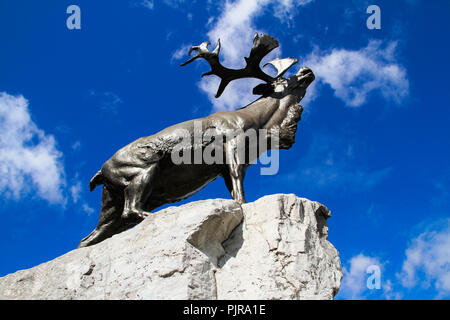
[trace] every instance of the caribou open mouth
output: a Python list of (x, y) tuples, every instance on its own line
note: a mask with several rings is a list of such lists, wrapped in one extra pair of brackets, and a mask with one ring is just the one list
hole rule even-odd
[(307, 67), (303, 67), (296, 73), (298, 83), (306, 88), (307, 87), (315, 80), (315, 76), (311, 69), (310, 69)]

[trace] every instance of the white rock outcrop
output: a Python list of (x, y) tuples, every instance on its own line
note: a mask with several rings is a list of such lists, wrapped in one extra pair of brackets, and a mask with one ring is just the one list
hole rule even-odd
[(327, 239), (327, 219), (331, 214), (326, 207), (316, 202), (290, 195), (277, 194), (264, 197), (252, 203), (241, 205), (232, 200), (218, 199), (193, 202), (177, 207), (170, 207), (153, 214), (137, 226), (91, 247), (77, 249), (46, 263), (8, 275), (0, 279), (0, 299), (333, 299), (339, 290), (342, 274), (338, 252)]

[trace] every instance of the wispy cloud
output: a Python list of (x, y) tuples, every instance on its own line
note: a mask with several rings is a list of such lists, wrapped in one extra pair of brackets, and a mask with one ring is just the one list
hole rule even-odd
[(47, 134), (33, 122), (28, 107), (28, 101), (22, 96), (13, 96), (6, 93), (0, 93), (0, 192), (7, 196), (17, 200), (28, 194), (35, 194), (53, 204), (65, 204), (66, 200), (62, 193), (66, 183), (64, 168), (62, 161), (62, 154), (57, 148), (56, 142), (53, 136)]
[(96, 211), (87, 204), (88, 203), (83, 203), (82, 206), (82, 210), (89, 215), (95, 212)]
[(87, 183), (85, 184), (85, 188), (83, 188), (82, 180), (81, 182), (79, 179), (79, 175), (80, 174), (76, 173), (75, 177), (72, 181), (72, 185), (69, 189), (70, 195), (71, 195), (72, 203), (82, 210), (83, 212), (88, 214), (89, 215), (95, 211), (93, 210), (83, 198), (84, 190), (87, 189)]
[(103, 92), (92, 90), (90, 90), (90, 95), (96, 99), (99, 108), (103, 115), (110, 116), (114, 116), (118, 115), (120, 106), (123, 102), (119, 96), (113, 92), (107, 91)]
[(178, 8), (183, 5), (187, 3), (195, 2), (195, 0), (164, 0), (161, 2), (163, 2), (167, 5), (174, 8)]
[(407, 288), (411, 289), (417, 286), (428, 288), (432, 287), (437, 293), (437, 298), (446, 298), (450, 297), (450, 218), (442, 223), (440, 228), (428, 230), (411, 240), (410, 244), (405, 253), (406, 257), (402, 267), (402, 271), (398, 275), (402, 285)]
[(187, 57), (187, 54), (191, 45), (185, 44), (183, 44), (183, 45), (172, 53), (171, 62), (173, 62), (178, 61)]
[(289, 25), (290, 23), (294, 18), (297, 13), (299, 7), (310, 3), (314, 1), (315, 0), (278, 0), (280, 1), (275, 1), (274, 9), (274, 15), (282, 21), (287, 23)]
[(154, 0), (135, 0), (131, 2), (131, 6), (136, 7), (141, 7), (151, 10), (155, 9), (154, 8)]
[(285, 180), (294, 180), (305, 184), (310, 188), (315, 188), (319, 190), (346, 190), (346, 192), (363, 192), (371, 189), (380, 183), (389, 176), (391, 172), (391, 168), (387, 167), (381, 168), (370, 168), (364, 165), (364, 160), (360, 156), (363, 147), (362, 143), (350, 138), (349, 140), (337, 139), (333, 134), (317, 134), (314, 138), (306, 154), (301, 160), (301, 164), (297, 170), (293, 170), (289, 173), (280, 177)]
[(79, 151), (81, 148), (81, 142), (82, 141), (78, 140), (74, 142), (71, 147), (73, 151)]
[[(346, 105), (352, 107), (358, 107), (366, 103), (370, 94), (377, 92), (385, 99), (397, 103), (401, 103), (404, 98), (408, 96), (409, 92), (409, 83), (406, 71), (404, 67), (396, 61), (396, 52), (397, 42), (391, 42), (384, 44), (378, 40), (371, 40), (367, 46), (358, 50), (352, 50), (337, 48), (331, 50), (323, 51), (317, 48), (306, 58), (305, 65), (308, 65), (316, 73), (316, 86), (325, 84), (330, 86), (333, 90), (335, 96), (345, 102)], [(311, 94), (309, 99), (313, 99)]]

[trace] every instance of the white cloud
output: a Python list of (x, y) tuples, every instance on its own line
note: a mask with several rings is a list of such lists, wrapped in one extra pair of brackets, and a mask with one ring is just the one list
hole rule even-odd
[(367, 280), (369, 276), (366, 269), (371, 265), (376, 265), (380, 267), (381, 273), (381, 287), (380, 296), (389, 299), (400, 299), (407, 293), (398, 291), (401, 287), (412, 289), (418, 287), (422, 289), (431, 289), (436, 291), (435, 299), (444, 299), (450, 297), (450, 218), (445, 220), (436, 222), (424, 232), (412, 239), (405, 253), (406, 257), (402, 266), (401, 272), (397, 273), (397, 281), (393, 282), (385, 277), (384, 263), (381, 263), (379, 258), (365, 255), (361, 253), (351, 258), (343, 269), (344, 275), (340, 292), (338, 297), (346, 299), (363, 299), (368, 297), (371, 292), (367, 287)]
[(221, 58), (229, 67), (236, 68), (244, 66), (244, 56), (247, 56), (251, 47), (251, 40), (256, 30), (253, 21), (254, 18), (262, 14), (266, 5), (271, 2), (267, 0), (240, 0), (232, 2), (226, 2), (225, 7), (221, 15), (212, 29), (208, 32), (208, 36), (211, 42), (216, 42), (219, 37), (222, 43)]
[(142, 0), (140, 3), (140, 5), (148, 9), (152, 10), (154, 7), (154, 1), (152, 0)]
[(438, 293), (437, 298), (450, 297), (450, 219), (445, 221), (443, 229), (439, 231), (435, 230), (428, 230), (412, 240), (406, 251), (406, 258), (403, 264), (402, 271), (398, 276), (403, 286), (407, 288), (413, 288), (419, 285), (423, 287), (433, 287)]
[(274, 15), (281, 20), (288, 23), (293, 19), (297, 12), (296, 11), (297, 7), (305, 5), (314, 1), (315, 0), (278, 0), (274, 7)]
[[(253, 22), (254, 18), (263, 13), (264, 7), (271, 1), (265, 0), (240, 0), (232, 2), (227, 1), (222, 13), (208, 33), (208, 38), (214, 46), (220, 37), (222, 45), (220, 55), (221, 63), (230, 68), (241, 68), (245, 66), (244, 57), (248, 56), (252, 45), (253, 36), (257, 30)], [(228, 85), (221, 97), (217, 99), (214, 97), (220, 82), (218, 78), (214, 76), (202, 78), (199, 84), (200, 88), (208, 95), (209, 99), (214, 105), (214, 111), (218, 111), (234, 109), (241, 107), (253, 101), (257, 97), (252, 94), (253, 87), (261, 81), (244, 79), (243, 81), (234, 81)]]
[[(230, 68), (241, 68), (245, 66), (244, 57), (248, 56), (251, 50), (253, 37), (255, 33), (264, 31), (257, 28), (254, 23), (254, 19), (264, 13), (272, 5), (271, 9), (272, 14), (279, 18), (287, 19), (283, 13), (289, 12), (295, 6), (302, 6), (312, 1), (308, 0), (302, 0), (298, 1), (288, 0), (238, 0), (236, 1), (227, 1), (224, 6), (223, 10), (218, 18), (213, 20), (210, 18), (208, 25), (212, 27), (207, 35), (210, 42), (215, 46), (218, 38), (220, 38), (222, 46), (220, 55), (221, 63)], [(214, 111), (218, 111), (234, 109), (244, 106), (257, 98), (252, 92), (254, 86), (261, 81), (245, 79), (242, 81), (234, 81), (228, 85), (221, 97), (217, 99), (214, 97), (218, 87), (219, 79), (214, 76), (202, 78), (199, 84), (200, 89), (206, 93), (214, 106)], [(267, 61), (281, 55), (281, 49), (277, 48), (262, 61)]]
[(83, 203), (82, 206), (83, 211), (89, 215), (93, 213), (95, 210), (88, 205), (87, 203)]
[(220, 83), (219, 78), (211, 77), (202, 79), (199, 83), (199, 87), (208, 95), (209, 99), (213, 104), (213, 111), (218, 111), (231, 110), (243, 107), (255, 100), (258, 97), (252, 94), (253, 88), (261, 81), (254, 79), (239, 79), (232, 82), (227, 86), (220, 98), (214, 98)]
[(78, 201), (80, 197), (81, 191), (81, 182), (79, 181), (78, 180), (75, 184), (70, 187), (70, 191), (73, 203), (76, 204)]
[(65, 185), (65, 177), (61, 152), (57, 149), (54, 137), (47, 134), (36, 125), (31, 118), (28, 108), (28, 101), (22, 96), (13, 96), (6, 93), (0, 93), (0, 192), (9, 197), (18, 200), (26, 194), (33, 193), (53, 204), (64, 204), (66, 200), (62, 191)]
[[(377, 40), (371, 40), (367, 46), (358, 50), (352, 50), (340, 48), (324, 51), (317, 48), (310, 53), (302, 64), (311, 68), (316, 73), (316, 80), (310, 87), (303, 103), (307, 104), (318, 96), (319, 92), (323, 85), (328, 85), (333, 89), (335, 96), (343, 101), (349, 106), (358, 107), (366, 103), (370, 94), (378, 92), (385, 100), (401, 103), (409, 93), (409, 83), (405, 68), (396, 61), (395, 53), (397, 42), (384, 43)], [(255, 18), (269, 13), (278, 18), (285, 24), (290, 24), (301, 7), (313, 2), (313, 0), (238, 0), (225, 2), (222, 11), (218, 17), (210, 17), (207, 24), (210, 29), (207, 35), (213, 49), (220, 37), (222, 45), (220, 57), (222, 64), (231, 68), (243, 68), (245, 63), (243, 58), (249, 54), (253, 37), (255, 32), (265, 32), (255, 25)], [(200, 79), (199, 86), (202, 91), (206, 93), (213, 106), (213, 111), (231, 110), (244, 106), (257, 98), (251, 93), (254, 86), (261, 81), (256, 80), (250, 81), (232, 82), (218, 100), (214, 97), (220, 80), (213, 76)], [(263, 60), (267, 61), (281, 55), (281, 49), (279, 48)], [(186, 51), (184, 46), (173, 54), (173, 58), (180, 59)]]
[(366, 103), (369, 95), (373, 92), (378, 92), (387, 100), (399, 103), (409, 94), (409, 83), (405, 69), (395, 60), (396, 42), (391, 42), (384, 46), (381, 41), (373, 40), (366, 47), (359, 50), (336, 49), (326, 52), (321, 51), (316, 48), (306, 59), (304, 64), (310, 67), (316, 74), (316, 85), (325, 84), (329, 85), (334, 91), (335, 96), (343, 101), (349, 106), (354, 107), (358, 107)]

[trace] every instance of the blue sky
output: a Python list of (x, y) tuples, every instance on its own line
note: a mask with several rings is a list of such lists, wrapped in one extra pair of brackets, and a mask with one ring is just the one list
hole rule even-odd
[[(254, 32), (266, 32), (277, 38), (281, 45), (271, 56), (300, 58), (299, 67), (308, 66), (316, 73), (316, 80), (302, 103), (305, 108), (294, 148), (280, 153), (280, 170), (276, 176), (260, 176), (257, 165), (249, 169), (245, 183), (247, 201), (253, 201), (267, 194), (291, 193), (323, 203), (330, 208), (329, 239), (339, 251), (345, 275), (339, 299), (448, 299), (450, 295), (450, 173), (449, 122), (450, 118), (448, 76), (450, 2), (443, 0), (350, 1), (286, 0), (184, 1), (180, 0), (66, 1), (45, 1), (5, 0), (0, 3), (0, 213), (0, 276), (45, 262), (72, 250), (97, 224), (101, 190), (89, 193), (88, 180), (114, 152), (135, 139), (152, 134), (172, 124), (221, 110), (239, 108), (256, 97), (250, 94), (254, 81), (240, 80), (230, 85), (220, 99), (213, 99), (218, 82), (212, 77), (201, 80), (200, 74), (209, 70), (207, 64), (198, 62), (182, 69), (179, 65), (186, 57), (190, 45), (222, 38), (222, 64), (238, 68), (249, 52)], [(230, 197), (222, 180), (218, 179), (189, 200)], [(66, 9), (71, 3), (81, 7), (81, 30), (68, 30)], [(381, 30), (368, 30), (366, 8), (373, 3), (381, 8)], [(370, 264), (381, 268), (381, 288), (369, 290), (366, 284)]]

